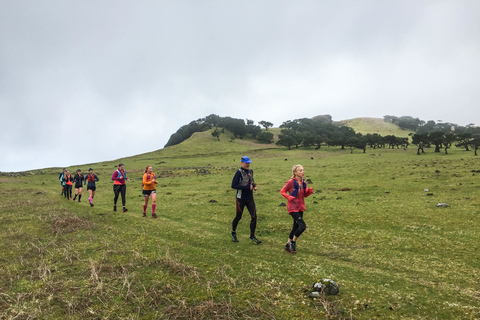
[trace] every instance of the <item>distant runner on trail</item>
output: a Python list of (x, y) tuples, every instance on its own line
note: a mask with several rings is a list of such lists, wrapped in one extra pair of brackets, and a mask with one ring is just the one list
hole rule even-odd
[(69, 200), (72, 198), (72, 192), (73, 178), (71, 175), (69, 170), (66, 170), (66, 171), (63, 177), (63, 180), (65, 184), (64, 187), (64, 193), (66, 199)]
[(296, 253), (296, 242), (298, 238), (306, 229), (306, 225), (303, 219), (303, 214), (305, 210), (305, 205), (304, 198), (310, 196), (313, 192), (313, 188), (308, 188), (303, 176), (305, 174), (303, 166), (299, 165), (295, 165), (292, 169), (293, 176), (284, 186), (281, 190), (281, 194), (288, 199), (287, 209), (293, 220), (293, 227), (290, 233), (288, 241), (284, 248), (284, 250), (294, 254)]
[(152, 197), (152, 218), (158, 218), (155, 212), (156, 208), (156, 183), (157, 185), (156, 177), (151, 166), (147, 166), (144, 173), (142, 181), (144, 201), (143, 208), (143, 217), (146, 217), (146, 211), (148, 204), (149, 198)]
[(78, 195), (78, 202), (81, 202), (81, 198), (83, 189), (83, 183), (84, 177), (81, 172), (81, 169), (78, 169), (74, 177), (75, 187), (75, 195), (73, 199), (73, 201), (75, 201)]
[(122, 200), (123, 212), (126, 212), (127, 210), (125, 206), (126, 198), (125, 200), (126, 194), (126, 186), (125, 181), (129, 181), (130, 183), (130, 178), (127, 178), (126, 173), (124, 169), (124, 164), (120, 163), (117, 170), (113, 173), (112, 178), (114, 182), (113, 190), (115, 195), (114, 200), (114, 211), (118, 211), (117, 210), (116, 206), (119, 194), (121, 194)]
[(241, 168), (237, 170), (232, 181), (231, 187), (237, 190), (236, 197), (236, 216), (232, 223), (231, 237), (233, 242), (238, 242), (236, 231), (237, 226), (242, 217), (243, 211), (246, 206), (251, 216), (250, 227), (250, 240), (257, 244), (262, 242), (255, 237), (256, 222), (257, 222), (256, 208), (253, 196), (253, 190), (258, 190), (253, 177), (253, 170), (249, 169), (250, 163), (252, 162), (249, 157), (245, 156), (241, 158)]
[(61, 174), (60, 172), (59, 179), (62, 187), (61, 196), (64, 195), (64, 191), (65, 187), (64, 189), (65, 182), (63, 180), (64, 175), (66, 171), (66, 168), (63, 168), (63, 170)]
[[(87, 189), (89, 193), (89, 202), (91, 207), (93, 207), (94, 206), (93, 201), (96, 189), (96, 182), (100, 181), (99, 180), (99, 178), (93, 173), (93, 169), (91, 168), (89, 169), (89, 173), (86, 177), (85, 175), (84, 184), (87, 184)], [(87, 183), (88, 181), (88, 185)]]

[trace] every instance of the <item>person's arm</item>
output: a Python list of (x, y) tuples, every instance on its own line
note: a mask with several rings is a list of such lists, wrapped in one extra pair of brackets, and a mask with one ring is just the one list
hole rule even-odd
[(149, 186), (149, 188), (151, 184), (155, 182), (151, 181), (153, 180), (147, 181), (147, 175), (146, 172), (143, 176), (143, 177), (142, 181), (144, 186)]
[(281, 190), (280, 193), (281, 191), (282, 196), (284, 196), (287, 200), (291, 201), (296, 198), (288, 194), (289, 190), (293, 189), (292, 188), (293, 181), (290, 179), (284, 186)]
[(113, 181), (117, 180), (117, 181), (121, 179), (118, 177), (118, 170), (117, 170), (113, 173), (112, 178), (112, 180), (115, 180)]
[(304, 197), (307, 197), (311, 195), (312, 193), (313, 195), (313, 188), (307, 188), (305, 192)]
[(255, 183), (255, 181), (253, 177), (253, 170), (251, 170), (251, 183), (254, 189), (256, 190), (258, 189)]
[(99, 181), (99, 179), (97, 175), (94, 175), (94, 181), (97, 182)]

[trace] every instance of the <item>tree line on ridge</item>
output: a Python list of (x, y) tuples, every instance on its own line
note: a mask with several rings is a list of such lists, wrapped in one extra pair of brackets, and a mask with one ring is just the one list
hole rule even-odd
[[(304, 118), (285, 121), (280, 126), (280, 133), (276, 144), (287, 148), (312, 147), (319, 149), (323, 146), (338, 146), (342, 149), (350, 148), (351, 152), (355, 149), (360, 149), (365, 153), (367, 148), (407, 148), (411, 143), (418, 148), (417, 154), (425, 153), (424, 148), (435, 147), (434, 152), (440, 152), (443, 148), (446, 154), (453, 144), (468, 151), (472, 148), (476, 156), (480, 143), (480, 127), (476, 127), (472, 124), (461, 126), (451, 123), (431, 120), (426, 122), (422, 120), (408, 116), (397, 117), (388, 115), (384, 117), (384, 121), (396, 124), (401, 128), (412, 132), (403, 137), (398, 137), (394, 135), (364, 134), (357, 132), (352, 128), (333, 121), (330, 115), (325, 115), (312, 118)], [(273, 143), (274, 135), (267, 130), (274, 125), (270, 122), (262, 120), (256, 126), (253, 120), (228, 117), (222, 117), (212, 114), (205, 117), (192, 121), (188, 124), (181, 127), (172, 135), (165, 146), (166, 147), (178, 144), (186, 140), (195, 132), (201, 132), (215, 128), (211, 135), (219, 140), (221, 136), (227, 129), (234, 136), (230, 139), (243, 139), (247, 134), (261, 143)]]

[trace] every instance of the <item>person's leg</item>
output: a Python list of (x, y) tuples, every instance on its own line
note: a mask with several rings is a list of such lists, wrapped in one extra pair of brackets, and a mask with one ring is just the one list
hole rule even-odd
[(296, 214), (297, 216), (298, 214), (299, 213), (295, 212), (290, 213), (290, 214), (293, 219), (293, 224), (291, 232), (290, 232), (288, 241), (292, 241), (295, 235), (295, 232), (298, 228), (297, 220), (295, 218)]
[(250, 227), (250, 240), (259, 245), (262, 241), (258, 240), (255, 236), (255, 232), (256, 228), (257, 220), (256, 208), (255, 203), (253, 199), (247, 201), (246, 205), (249, 212), (251, 216)]
[(79, 188), (78, 189), (78, 195), (79, 197), (78, 202), (82, 201), (81, 200), (83, 188), (81, 187)]
[(245, 202), (236, 198), (236, 215), (233, 221), (232, 222), (232, 232), (234, 232), (235, 234), (237, 226), (242, 217), (243, 211), (245, 206)]
[(303, 212), (299, 212), (299, 216), (297, 220), (298, 227), (293, 238), (293, 241), (297, 242), (296, 241), (301, 234), (306, 230), (306, 224), (304, 220), (303, 219)]
[(254, 200), (249, 200), (246, 204), (248, 210), (251, 216), (250, 227), (250, 235), (251, 237), (255, 235), (256, 226), (257, 222), (256, 208)]
[[(295, 231), (294, 229), (293, 235), (291, 232), (290, 236), (291, 240), (289, 240), (289, 251), (292, 253), (296, 253), (296, 242), (299, 236), (305, 231), (306, 227), (306, 225), (303, 219), (303, 212), (292, 212), (290, 213), (295, 222), (294, 225)], [(295, 229), (295, 225), (296, 223), (296, 227)]]
[(143, 213), (144, 218), (146, 215), (146, 210), (148, 205), (149, 197), (148, 195), (144, 195)]
[(128, 210), (125, 208), (126, 198), (126, 185), (122, 185), (121, 188), (121, 194), (122, 200), (123, 212), (125, 212)]
[(116, 211), (116, 207), (118, 199), (120, 192), (120, 185), (115, 185), (113, 186), (114, 194), (114, 211)]
[(154, 192), (151, 193), (152, 203), (152, 215), (153, 217), (157, 217), (156, 214), (156, 193)]
[(93, 192), (94, 194), (93, 190), (87, 188), (87, 190), (89, 194), (89, 202), (91, 206), (93, 203)]

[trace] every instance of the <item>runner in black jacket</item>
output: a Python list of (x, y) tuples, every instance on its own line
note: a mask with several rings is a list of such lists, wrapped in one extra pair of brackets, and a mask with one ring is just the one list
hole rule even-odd
[(257, 222), (256, 208), (253, 196), (253, 190), (258, 190), (253, 177), (253, 170), (249, 169), (251, 161), (249, 157), (245, 156), (241, 160), (241, 168), (236, 172), (232, 181), (232, 188), (237, 190), (236, 197), (236, 216), (232, 222), (232, 229), (231, 236), (233, 242), (238, 242), (236, 231), (237, 226), (242, 217), (243, 211), (246, 206), (251, 216), (250, 227), (250, 239), (258, 245), (262, 242), (255, 237), (256, 222)]
[(82, 201), (81, 200), (82, 193), (83, 189), (84, 176), (82, 174), (80, 169), (78, 169), (73, 179), (75, 183), (75, 197), (74, 195), (73, 201), (75, 201), (78, 195), (78, 202)]

